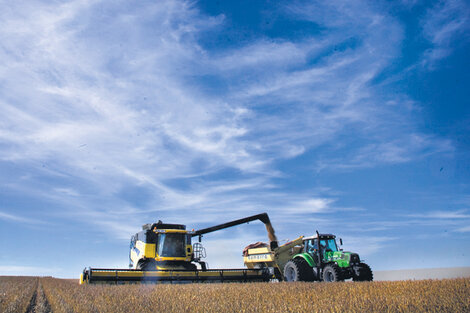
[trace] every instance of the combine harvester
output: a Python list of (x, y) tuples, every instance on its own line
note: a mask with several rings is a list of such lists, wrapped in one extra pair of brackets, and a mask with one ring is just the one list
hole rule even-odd
[[(138, 282), (148, 283), (163, 282), (239, 282), (268, 281), (272, 276), (268, 268), (236, 269), (208, 269), (206, 263), (201, 260), (206, 254), (205, 249), (200, 242), (203, 235), (209, 233), (257, 220), (264, 223), (268, 232), (272, 248), (277, 248), (278, 244), (267, 213), (263, 213), (203, 229), (188, 231), (185, 225), (177, 224), (156, 223), (143, 225), (143, 230), (132, 236), (130, 247), (130, 269), (119, 269), (85, 268), (80, 277), (80, 284), (93, 283), (117, 283), (115, 284)], [(192, 237), (198, 237), (198, 242), (192, 244)]]

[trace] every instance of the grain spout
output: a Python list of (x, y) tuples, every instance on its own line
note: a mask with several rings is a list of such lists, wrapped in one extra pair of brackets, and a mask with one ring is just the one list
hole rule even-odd
[(268, 233), (268, 237), (271, 243), (272, 242), (276, 242), (276, 245), (278, 240), (275, 234), (275, 231), (270, 222), (267, 222), (265, 225)]

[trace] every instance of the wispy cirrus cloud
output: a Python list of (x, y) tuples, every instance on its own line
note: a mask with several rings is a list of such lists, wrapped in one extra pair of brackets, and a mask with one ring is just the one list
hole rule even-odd
[[(431, 210), (429, 211), (422, 211), (422, 213), (415, 213), (411, 214), (405, 213), (396, 214), (384, 219), (384, 217), (379, 215), (369, 215), (367, 221), (357, 217), (352, 219), (345, 225), (344, 230), (348, 232), (370, 233), (374, 233), (378, 231), (385, 233), (391, 232), (396, 233), (412, 228), (426, 230), (435, 229), (439, 229), (439, 232), (434, 231), (432, 235), (424, 231), (416, 237), (427, 238), (431, 236), (437, 237), (446, 236), (448, 232), (467, 232), (467, 225), (470, 219), (470, 214), (465, 210)], [(411, 209), (406, 210), (411, 212)]]
[(435, 63), (451, 54), (457, 43), (456, 38), (460, 41), (469, 41), (468, 31), (470, 28), (470, 6), (464, 1), (454, 0), (448, 1), (438, 1), (432, 8), (428, 9), (426, 14), (422, 19), (422, 27), (424, 36), (431, 42), (432, 47), (425, 51), (422, 64), (431, 69), (435, 68)]
[(467, 227), (462, 227), (457, 229), (456, 231), (458, 232), (465, 233), (470, 232), (470, 226), (465, 226)]
[(422, 214), (413, 214), (408, 216), (412, 217), (416, 217), (430, 219), (458, 219), (456, 220), (463, 219), (470, 219), (470, 214), (467, 214), (467, 210), (456, 210), (452, 211), (435, 211), (429, 212)]
[(366, 168), (373, 167), (382, 164), (396, 164), (408, 162), (414, 159), (422, 159), (431, 155), (440, 153), (445, 154), (452, 154), (454, 150), (452, 143), (448, 140), (436, 140), (436, 138), (426, 136), (418, 134), (403, 135), (399, 140), (383, 141), (365, 145), (353, 153), (346, 159), (339, 159), (321, 160), (319, 163), (319, 168), (336, 168), (343, 169)]
[(355, 236), (348, 236), (345, 242), (345, 245), (347, 242), (348, 248), (352, 251), (361, 251), (361, 257), (363, 256), (368, 257), (373, 255), (379, 251), (385, 248), (399, 238), (398, 237), (374, 236), (363, 237)]
[[(404, 28), (399, 21), (366, 2), (292, 2), (281, 7), (286, 18), (318, 25), (318, 32), (294, 40), (262, 36), (244, 44), (213, 50), (204, 46), (201, 39), (210, 32), (223, 30), (227, 22), (223, 16), (209, 16), (198, 9), (196, 4), (184, 1), (130, 2), (75, 1), (53, 4), (45, 2), (7, 3), (1, 14), (4, 25), (0, 30), (2, 66), (0, 70), (1, 87), (0, 158), (4, 167), (19, 163), (28, 175), (2, 177), (0, 183), (11, 191), (27, 191), (27, 195), (58, 206), (40, 213), (83, 221), (113, 232), (119, 238), (125, 238), (145, 220), (161, 215), (176, 222), (186, 222), (186, 215), (199, 212), (192, 222), (208, 223), (257, 212), (261, 208), (270, 208), (276, 215), (330, 213), (342, 210), (334, 197), (314, 191), (285, 191), (279, 179), (287, 175), (276, 164), (314, 151), (313, 165), (323, 171), (407, 162), (429, 152), (451, 150), (451, 143), (415, 130), (410, 110), (399, 95), (376, 88), (376, 77), (399, 57)], [(383, 105), (394, 101), (395, 107)]]
[(39, 225), (44, 224), (44, 222), (40, 220), (23, 217), (21, 213), (21, 215), (17, 215), (4, 212), (0, 211), (0, 220), (1, 220), (18, 223), (22, 223), (34, 225)]

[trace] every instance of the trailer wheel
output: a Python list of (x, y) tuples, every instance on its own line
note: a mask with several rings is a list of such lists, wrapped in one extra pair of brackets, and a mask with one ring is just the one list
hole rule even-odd
[(274, 269), (274, 274), (275, 280), (276, 278), (279, 282), (283, 281), (283, 276), (280, 271), (276, 266)]
[(328, 282), (336, 282), (341, 281), (343, 280), (340, 273), (339, 267), (335, 264), (328, 264), (330, 265), (326, 265), (323, 270), (323, 281)]
[(372, 281), (373, 279), (373, 274), (371, 268), (365, 263), (359, 263), (359, 265), (358, 265), (354, 268), (353, 281)]
[(287, 262), (284, 268), (284, 280), (288, 282), (303, 281), (313, 281), (313, 273), (312, 269), (304, 258), (297, 258)]

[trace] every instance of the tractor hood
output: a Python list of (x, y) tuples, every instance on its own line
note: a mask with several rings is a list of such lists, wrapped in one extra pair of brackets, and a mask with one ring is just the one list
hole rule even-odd
[(339, 267), (348, 267), (353, 264), (359, 263), (360, 261), (359, 255), (356, 253), (344, 251), (336, 251), (332, 252), (327, 252), (325, 253), (324, 262), (335, 262), (337, 263)]

